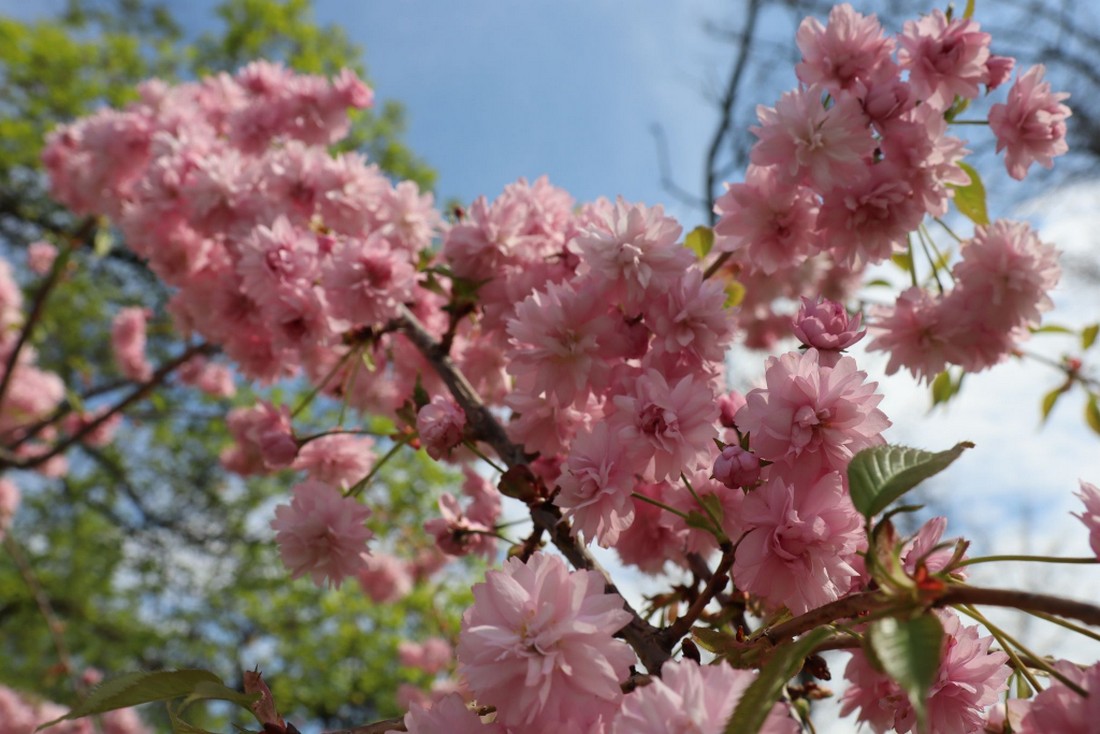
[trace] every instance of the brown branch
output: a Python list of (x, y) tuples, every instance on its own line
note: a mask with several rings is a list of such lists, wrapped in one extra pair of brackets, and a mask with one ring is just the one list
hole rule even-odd
[(706, 607), (715, 596), (724, 589), (728, 581), (728, 574), (735, 559), (735, 548), (729, 547), (723, 549), (723, 554), (717, 567), (710, 576), (704, 589), (689, 607), (686, 613), (662, 632), (662, 641), (670, 647), (691, 631), (692, 626), (699, 619)]
[(1024, 611), (1037, 611), (1078, 620), (1092, 626), (1100, 627), (1100, 606), (1065, 598), (1016, 590), (987, 588), (959, 585), (948, 587), (937, 600), (937, 605), (971, 604), (1014, 608)]
[(22, 459), (8, 453), (0, 457), (0, 470), (7, 468), (29, 469), (40, 465), (65, 451), (101, 426), (117, 414), (144, 398), (163, 382), (171, 373), (195, 356), (214, 353), (216, 347), (203, 343), (192, 346), (157, 369), (149, 380), (139, 385), (111, 408), (87, 423), (71, 435), (60, 441), (46, 452)]
[[(410, 310), (402, 305), (397, 325), (432, 365), (465, 413), (469, 434), (492, 447), (509, 468), (527, 465), (528, 457), (521, 447), (511, 441), (500, 423), (484, 403), (473, 387), (445, 352)], [(575, 568), (596, 572), (603, 576), (606, 592), (618, 594), (623, 600), (624, 609), (631, 615), (631, 622), (619, 633), (633, 648), (648, 672), (658, 673), (663, 663), (669, 659), (671, 647), (663, 644), (661, 632), (638, 614), (618, 590), (608, 573), (573, 535), (569, 523), (563, 519), (559, 509), (548, 501), (535, 501), (529, 508), (533, 523), (544, 531), (558, 549)]]

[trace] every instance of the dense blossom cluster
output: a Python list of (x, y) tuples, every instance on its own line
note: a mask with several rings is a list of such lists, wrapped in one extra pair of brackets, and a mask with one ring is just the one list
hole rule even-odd
[[(170, 312), (179, 331), (217, 346), (234, 367), (199, 356), (180, 367), (179, 379), (214, 395), (232, 395), (235, 377), (267, 383), (297, 375), (318, 392), (394, 422), (393, 451), (409, 443), (466, 471), (461, 498), (445, 491), (424, 530), (435, 546), (426, 551), (368, 549), (370, 511), (358, 494), (376, 468), (375, 440), (341, 429), (298, 435), (290, 408), (263, 401), (231, 411), (226, 420), (234, 441), (220, 460), (240, 476), (292, 469), (308, 474), (270, 522), (286, 567), (320, 586), (354, 579), (377, 604), (396, 601), (453, 557), (474, 554), (497, 560), (503, 493), (472, 466), (490, 448), (507, 468), (499, 488), (551, 519), (477, 585), (457, 638), (401, 644), (399, 662), (437, 677), (455, 669), (462, 684), (440, 679), (432, 694), (404, 689), (408, 732), (720, 732), (757, 673), (684, 659), (652, 664), (648, 681), (633, 677), (645, 659), (624, 628), (643, 624), (592, 563), (574, 565), (539, 548), (544, 532), (574, 560), (596, 543), (647, 574), (681, 566), (716, 599), (726, 580), (706, 565), (719, 550), (736, 590), (724, 602), (739, 615), (736, 642), (742, 644), (747, 616), (796, 617), (854, 594), (882, 590), (872, 554), (891, 554), (895, 583), (912, 589), (959, 580), (961, 552), (940, 541), (946, 522), (938, 517), (892, 548), (875, 547), (849, 493), (848, 464), (858, 452), (885, 444), (881, 393), (845, 351), (864, 336), (864, 320), (843, 307), (865, 268), (902, 252), (927, 217), (940, 217), (971, 176), (961, 164), (966, 144), (947, 130), (968, 101), (1009, 81), (1014, 61), (990, 53), (990, 38), (972, 19), (934, 12), (888, 37), (876, 19), (840, 4), (824, 23), (808, 18), (798, 30), (800, 87), (759, 111), (749, 170), (718, 200), (715, 248), (726, 264), (710, 278), (663, 207), (606, 199), (579, 204), (545, 178), (512, 183), (493, 201), (481, 196), (447, 223), (412, 182), (393, 183), (360, 155), (328, 151), (348, 130), (347, 109), (369, 106), (372, 92), (348, 71), (329, 81), (263, 62), (188, 85), (143, 84), (138, 102), (58, 128), (44, 153), (55, 196), (77, 213), (108, 215), (130, 246), (173, 290)], [(1000, 362), (1039, 321), (1059, 276), (1055, 250), (1022, 223), (994, 220), (935, 268), (952, 279), (951, 289), (906, 288), (893, 305), (871, 312), (871, 348), (889, 352), (889, 366), (930, 380), (951, 364), (978, 371)], [(934, 734), (980, 732), (1009, 675), (1008, 656), (945, 610), (942, 652), (927, 711)], [(989, 119), (1012, 177), (1063, 152), (1067, 109), (1035, 68), (1021, 75)], [(916, 715), (907, 691), (857, 650), (848, 666), (843, 708), (877, 731), (912, 731)], [(10, 433), (55, 409), (65, 393), (59, 379), (35, 370), (29, 348), (16, 364), (0, 429)], [(762, 348), (793, 334), (804, 346), (767, 360), (761, 384), (743, 394), (729, 390), (725, 356), (739, 326), (745, 344)], [(145, 354), (147, 312), (136, 306), (119, 310), (111, 333), (118, 371), (137, 383), (155, 374)], [(1036, 730), (1086, 707), (1054, 685), (1034, 700), (1022, 723)], [(0, 364), (22, 320), (20, 290), (0, 260)], [(1100, 492), (1083, 482), (1084, 521), (1100, 559)], [(790, 705), (775, 705), (761, 731), (790, 734), (801, 730)], [(19, 492), (0, 479), (0, 535), (9, 521)], [(48, 273), (58, 253), (42, 242), (30, 251), (32, 271)], [(793, 320), (772, 306), (804, 296)], [(1095, 668), (1074, 679), (1096, 691)]]

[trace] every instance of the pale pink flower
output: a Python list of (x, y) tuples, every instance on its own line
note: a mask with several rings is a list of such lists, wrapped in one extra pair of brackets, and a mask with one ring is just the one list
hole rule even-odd
[[(704, 666), (688, 660), (666, 662), (659, 678), (654, 678), (648, 685), (637, 688), (624, 699), (622, 708), (608, 734), (722, 734), (741, 697), (757, 676), (749, 670), (734, 669), (724, 663)], [(791, 716), (786, 704), (776, 703), (760, 731), (764, 734), (796, 734), (802, 729)]]
[(292, 466), (295, 470), (306, 471), (310, 477), (324, 483), (343, 488), (350, 486), (367, 476), (374, 464), (373, 441), (370, 437), (343, 433), (334, 433), (308, 441), (299, 450)]
[(876, 146), (860, 104), (854, 97), (843, 95), (837, 97), (828, 109), (822, 103), (823, 88), (816, 86), (785, 93), (773, 109), (758, 105), (757, 114), (762, 126), (749, 128), (759, 139), (750, 152), (751, 162), (759, 166), (775, 165), (787, 180), (798, 183), (808, 179), (820, 191), (867, 176), (866, 166)]
[(945, 318), (940, 305), (926, 290), (913, 286), (902, 292), (893, 307), (880, 307), (873, 310), (874, 322), (870, 325), (874, 337), (867, 347), (869, 351), (885, 351), (891, 355), (885, 370), (889, 376), (903, 366), (919, 379), (929, 382), (946, 368), (959, 321)]
[(560, 557), (536, 552), (526, 564), (516, 558), (507, 559), (501, 571), (488, 571), (485, 582), (473, 586), (474, 605), (464, 613), (457, 652), (460, 672), (480, 704), (496, 706), (498, 722), (530, 734), (558, 732), (557, 723), (575, 712), (587, 715), (612, 714), (622, 702), (621, 684), (627, 677), (635, 656), (627, 644), (612, 637), (631, 620), (619, 595), (605, 593), (605, 580), (597, 573), (582, 570), (571, 572)]
[[(684, 481), (669, 483), (662, 488), (662, 500), (671, 507), (688, 516), (693, 514), (709, 515), (700, 505), (700, 500), (708, 505), (716, 515), (722, 530), (727, 537), (735, 540), (741, 537), (745, 529), (742, 521), (745, 492), (732, 491), (710, 476), (710, 467), (693, 472), (685, 474), (695, 492), (690, 491)], [(705, 557), (718, 549), (718, 540), (708, 521), (703, 528), (696, 522), (689, 523), (681, 517), (674, 515), (671, 519), (673, 526), (683, 534), (684, 542), (681, 550), (686, 553), (694, 553)]]
[(22, 321), (22, 308), (23, 302), (22, 291), (14, 277), (10, 263), (0, 256), (0, 346), (13, 339)]
[[(963, 140), (947, 134), (948, 126), (942, 112), (922, 103), (882, 125), (882, 138), (880, 145), (886, 161), (897, 167), (893, 170), (906, 181), (912, 190), (912, 198), (921, 211), (937, 217), (946, 213), (949, 199), (954, 195), (954, 187), (969, 185), (970, 177), (958, 164), (968, 151)], [(916, 215), (916, 210), (907, 209), (902, 220)], [(884, 169), (881, 173), (885, 175), (888, 171)], [(852, 182), (844, 182), (848, 187)]]
[(574, 239), (571, 246), (593, 273), (607, 281), (616, 297), (622, 299), (629, 311), (642, 305), (647, 294), (663, 292), (694, 262), (693, 254), (677, 242), (683, 228), (673, 219), (666, 216), (660, 205), (649, 208), (640, 204), (629, 204), (619, 197), (614, 206), (600, 213), (605, 216), (591, 218), (583, 232)]
[(424, 522), (424, 530), (435, 538), (436, 545), (446, 554), (454, 556), (463, 556), (469, 554), (481, 554), (488, 558), (495, 553), (496, 539), (492, 534), (494, 530), (491, 517), (489, 523), (481, 522), (467, 514), (454, 496), (449, 493), (443, 493), (438, 502), (441, 516)]
[(139, 307), (125, 307), (118, 312), (112, 321), (111, 341), (116, 363), (121, 373), (128, 379), (138, 382), (145, 382), (152, 377), (153, 369), (145, 354), (146, 342), (146, 327), (148, 316), (146, 309)]
[(43, 241), (37, 241), (30, 244), (27, 251), (27, 260), (29, 269), (38, 275), (44, 275), (50, 271), (58, 254), (57, 248), (49, 242)]
[(404, 640), (398, 643), (397, 651), (400, 662), (404, 666), (417, 668), (429, 674), (434, 675), (447, 668), (453, 659), (453, 648), (446, 640), (436, 637), (426, 639), (423, 643)]
[(735, 390), (719, 395), (717, 399), (719, 408), (719, 417), (721, 425), (726, 428), (735, 428), (735, 414), (746, 404), (746, 400), (743, 394)]
[(364, 592), (376, 603), (391, 603), (402, 599), (412, 590), (413, 579), (405, 563), (390, 555), (382, 553), (374, 553), (363, 559), (363, 564), (357, 575), (357, 579)]
[[(634, 520), (629, 527), (622, 531), (614, 545), (623, 563), (635, 566), (644, 573), (657, 574), (662, 572), (667, 562), (683, 565), (687, 562), (684, 550), (687, 532), (674, 515), (651, 503), (632, 496)], [(635, 485), (633, 492), (667, 504), (666, 495), (676, 491), (665, 482), (653, 484), (643, 482)]]
[(280, 294), (291, 288), (309, 288), (318, 279), (320, 272), (318, 244), (316, 236), (310, 230), (297, 228), (284, 216), (280, 216), (270, 227), (260, 226), (254, 229), (239, 244), (239, 258), (236, 269), (241, 278), (241, 290), (264, 309), (270, 309), (277, 305)]
[(513, 411), (512, 420), (505, 426), (509, 436), (513, 441), (523, 444), (527, 451), (551, 456), (564, 451), (578, 432), (589, 430), (592, 422), (602, 416), (602, 406), (591, 398), (582, 410), (572, 404), (562, 405), (553, 395), (536, 397), (522, 392), (513, 392), (506, 397), (505, 403)]
[(201, 357), (195, 357), (180, 367), (178, 373), (179, 379), (184, 384), (194, 386), (209, 396), (217, 398), (230, 398), (236, 394), (236, 389), (231, 368), (227, 365), (219, 362), (213, 362)]
[(1048, 169), (1053, 168), (1053, 158), (1068, 151), (1066, 140), (1066, 120), (1072, 113), (1069, 107), (1061, 103), (1071, 95), (1063, 92), (1052, 93), (1049, 82), (1042, 81), (1045, 70), (1044, 65), (1036, 65), (1019, 77), (1009, 91), (1007, 103), (993, 105), (989, 113), (989, 124), (997, 139), (997, 153), (1006, 150), (1005, 165), (1010, 175), (1017, 180), (1022, 180), (1031, 164), (1035, 162)]
[(396, 316), (399, 305), (414, 300), (415, 271), (408, 261), (406, 253), (392, 250), (381, 236), (371, 236), (364, 240), (343, 239), (338, 242), (323, 266), (322, 282), (333, 313), (356, 324), (374, 325), (381, 324)]
[(227, 416), (227, 427), (236, 444), (223, 451), (220, 458), (223, 466), (230, 471), (243, 475), (257, 474), (291, 465), (297, 455), (298, 445), (293, 435), (289, 408), (285, 406), (279, 408), (262, 401), (254, 406), (235, 408)]
[(721, 362), (733, 337), (732, 317), (725, 305), (727, 295), (721, 283), (714, 279), (704, 281), (702, 270), (693, 267), (682, 274), (661, 297), (653, 300), (645, 305), (645, 321), (649, 324), (653, 334), (651, 349), (656, 354), (674, 354), (690, 358), (689, 363)]
[(1080, 484), (1080, 490), (1076, 495), (1084, 505), (1084, 510), (1081, 514), (1071, 513), (1084, 523), (1089, 532), (1089, 540), (1091, 548), (1100, 561), (1100, 490), (1097, 486), (1082, 480)]
[[(997, 701), (1011, 672), (1007, 665), (1008, 657), (1004, 652), (989, 652), (993, 637), (980, 637), (977, 625), (963, 626), (954, 612), (943, 611), (938, 613), (944, 629), (944, 638), (937, 678), (930, 689), (927, 705), (928, 709), (929, 730), (935, 734), (975, 734), (983, 729), (985, 708)], [(915, 731), (915, 713), (906, 695), (894, 681), (871, 666), (862, 652), (854, 652), (844, 674), (850, 685), (843, 695), (840, 715), (845, 716), (858, 708), (858, 721), (867, 724), (877, 734), (895, 730), (900, 734)], [(1055, 728), (1040, 731), (1060, 734), (1063, 730)]]
[[(837, 352), (846, 349), (864, 337), (867, 331), (860, 329), (862, 317), (859, 313), (852, 318), (842, 305), (828, 299), (813, 299), (802, 297), (799, 310), (793, 321), (793, 334), (804, 346), (816, 348), (824, 366), (833, 366), (824, 364), (825, 352)], [(829, 357), (834, 361), (840, 355), (834, 354)]]
[(633, 381), (631, 394), (618, 395), (613, 398), (615, 408), (612, 423), (619, 440), (629, 445), (641, 462), (651, 462), (651, 478), (658, 480), (677, 476), (682, 472), (691, 472), (699, 465), (701, 453), (708, 452), (717, 433), (714, 425), (717, 415), (715, 397), (709, 383), (697, 375), (688, 374), (672, 385), (658, 370), (650, 369)]
[(862, 81), (871, 78), (880, 67), (893, 65), (890, 57), (894, 47), (893, 39), (886, 37), (876, 15), (865, 16), (855, 11), (849, 3), (833, 6), (830, 11), (827, 26), (823, 26), (818, 20), (809, 17), (803, 20), (797, 31), (796, 42), (804, 58), (796, 67), (796, 73), (800, 81), (807, 85), (819, 84), (834, 93), (849, 90)]
[(720, 216), (714, 228), (716, 250), (735, 253), (746, 268), (768, 274), (797, 265), (818, 249), (817, 223), (819, 211), (818, 201), (812, 189), (792, 183), (773, 166), (749, 165), (744, 183), (727, 184), (727, 191), (716, 201), (714, 210)]
[(850, 459), (859, 450), (884, 443), (881, 434), (891, 423), (877, 406), (883, 397), (875, 392), (878, 383), (865, 383), (866, 373), (858, 370), (852, 357), (841, 357), (833, 367), (820, 367), (817, 350), (810, 349), (803, 353), (790, 352), (778, 358), (768, 358), (765, 376), (766, 387), (755, 389), (746, 396), (747, 405), (738, 412), (736, 419), (739, 428), (750, 433), (750, 447), (762, 458), (771, 461), (799, 461), (811, 454), (818, 454), (824, 465), (838, 471), (845, 470)]
[(740, 521), (747, 533), (739, 545), (731, 573), (738, 589), (761, 596), (773, 605), (783, 605), (796, 615), (835, 600), (846, 594), (858, 573), (852, 564), (857, 549), (864, 540), (861, 518), (852, 505), (839, 472), (830, 472), (811, 485), (797, 488), (779, 476), (744, 496)]
[(731, 489), (752, 488), (760, 478), (761, 466), (759, 459), (752, 453), (743, 449), (738, 444), (727, 444), (713, 463), (713, 478)]
[(590, 389), (601, 389), (606, 381), (608, 366), (601, 357), (605, 345), (614, 340), (614, 323), (607, 313), (607, 306), (587, 293), (578, 293), (572, 284), (550, 284), (544, 290), (534, 293), (516, 306), (514, 318), (508, 322), (507, 329), (511, 339), (508, 372), (516, 376), (518, 388), (535, 395), (545, 392), (556, 396), (562, 404), (584, 403)]
[(344, 496), (335, 487), (313, 480), (308, 480), (294, 487), (291, 505), (279, 505), (275, 510), (275, 518), (271, 521), (284, 565), (290, 570), (292, 579), (308, 574), (319, 588), (325, 583), (338, 588), (346, 577), (357, 575), (364, 566), (364, 556), (368, 553), (367, 540), (373, 535), (364, 523), (371, 514), (369, 509), (353, 498)]
[[(912, 577), (916, 577), (918, 565), (922, 565), (929, 573), (935, 574), (944, 570), (954, 557), (956, 544), (956, 540), (946, 541), (945, 547), (937, 548), (947, 527), (947, 518), (938, 515), (924, 523), (912, 539), (902, 548), (901, 557), (902, 566), (907, 574)], [(952, 571), (952, 576), (963, 579), (967, 576), (962, 569)], [(967, 558), (964, 553), (959, 560)]]
[(956, 17), (949, 21), (942, 11), (937, 9), (917, 21), (907, 21), (899, 38), (898, 59), (901, 67), (910, 71), (909, 81), (918, 97), (933, 108), (941, 111), (950, 107), (956, 96), (972, 100), (980, 94), (979, 85), (987, 82), (990, 75), (988, 70), (990, 35), (980, 31), (980, 25), (968, 18)]
[(422, 445), (431, 458), (438, 460), (450, 457), (452, 450), (462, 443), (466, 419), (465, 411), (452, 399), (443, 395), (436, 395), (430, 402), (421, 407), (417, 414), (417, 429)]
[[(473, 709), (468, 708), (461, 695), (453, 692), (428, 706), (420, 702), (412, 702), (404, 719), (404, 730), (410, 734), (505, 734), (505, 729), (501, 724), (495, 723), (485, 724)], [(398, 730), (389, 730), (385, 734), (399, 734)]]
[(1083, 697), (1059, 681), (1052, 680), (1050, 686), (1036, 695), (1023, 718), (1019, 728), (1014, 730), (1020, 734), (1093, 734), (1100, 719), (1100, 662), (1083, 671), (1075, 665), (1066, 661), (1060, 661), (1054, 664), (1057, 670), (1086, 691), (1089, 696)]
[(580, 436), (575, 440), (558, 482), (560, 492), (555, 501), (575, 523), (575, 528), (588, 543), (594, 539), (604, 548), (615, 544), (621, 532), (630, 526), (634, 517), (634, 507), (630, 496), (634, 486), (634, 463), (626, 453), (626, 447), (605, 421), (594, 425), (590, 433)]

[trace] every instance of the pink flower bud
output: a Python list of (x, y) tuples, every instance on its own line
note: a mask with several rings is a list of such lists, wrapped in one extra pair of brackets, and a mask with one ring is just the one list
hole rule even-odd
[(861, 315), (850, 317), (844, 307), (838, 303), (824, 298), (816, 303), (803, 296), (800, 309), (792, 324), (792, 332), (805, 345), (819, 350), (836, 352), (847, 348), (864, 337), (867, 330), (860, 331)]
[(463, 411), (454, 401), (442, 396), (435, 396), (431, 402), (420, 409), (417, 416), (417, 429), (423, 446), (431, 458), (438, 460), (449, 455), (452, 449), (461, 443), (463, 431), (466, 423), (466, 417)]
[(729, 444), (723, 449), (721, 454), (716, 458), (713, 469), (713, 477), (731, 489), (750, 487), (758, 481), (761, 470), (760, 460), (752, 453), (735, 444)]

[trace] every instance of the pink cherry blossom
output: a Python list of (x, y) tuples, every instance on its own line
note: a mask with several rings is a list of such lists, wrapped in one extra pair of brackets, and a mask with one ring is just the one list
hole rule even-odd
[(876, 146), (859, 102), (851, 96), (840, 95), (828, 109), (822, 103), (822, 87), (815, 86), (783, 94), (774, 109), (758, 105), (757, 114), (762, 126), (749, 128), (759, 139), (750, 152), (751, 163), (760, 166), (776, 165), (782, 177), (795, 184), (809, 179), (818, 190), (826, 190), (839, 184), (866, 176), (866, 164)]
[(634, 517), (634, 507), (630, 496), (634, 486), (633, 462), (626, 452), (626, 446), (604, 421), (594, 425), (590, 433), (581, 436), (575, 441), (558, 482), (560, 492), (555, 501), (575, 523), (574, 528), (589, 542), (594, 539), (604, 547), (615, 544), (621, 532), (630, 526)]
[(658, 370), (650, 369), (633, 381), (632, 394), (614, 396), (615, 413), (611, 420), (619, 440), (631, 446), (631, 450), (645, 462), (651, 462), (652, 470), (651, 478), (660, 480), (694, 470), (700, 464), (700, 453), (709, 451), (712, 440), (716, 435), (714, 424), (717, 414), (714, 395), (708, 383), (697, 376), (688, 375), (671, 384)]
[(1084, 523), (1089, 532), (1089, 540), (1091, 548), (1100, 561), (1100, 490), (1097, 486), (1082, 480), (1080, 484), (1080, 490), (1076, 495), (1084, 505), (1084, 512), (1072, 514)]
[[(448, 734), (505, 734), (505, 727), (496, 723), (485, 724), (473, 709), (468, 708), (461, 695), (453, 693), (442, 698), (429, 706), (416, 702), (412, 703), (404, 719), (404, 730), (410, 734), (440, 734), (444, 732)], [(399, 734), (398, 730), (388, 730), (385, 734)]]
[(795, 616), (845, 595), (858, 574), (852, 563), (857, 549), (863, 540), (861, 519), (848, 498), (840, 473), (829, 472), (811, 486), (797, 488), (781, 477), (773, 477), (768, 483), (744, 496), (740, 520), (747, 533), (739, 545), (731, 574), (738, 588), (760, 596), (775, 605), (785, 605)]
[(436, 637), (432, 637), (420, 642), (404, 640), (398, 643), (397, 653), (402, 666), (418, 668), (429, 674), (434, 675), (447, 668), (453, 659), (453, 648), (446, 640)]
[(918, 97), (937, 110), (945, 110), (952, 104), (956, 96), (974, 100), (979, 94), (979, 85), (988, 82), (989, 34), (980, 31), (980, 25), (968, 18), (958, 17), (948, 20), (942, 11), (937, 9), (917, 21), (907, 21), (899, 38), (898, 59), (901, 67), (910, 71), (909, 81)]
[(890, 375), (903, 366), (919, 379), (929, 382), (947, 366), (958, 321), (945, 318), (940, 303), (926, 291), (917, 287), (912, 287), (900, 293), (893, 307), (878, 307), (871, 312), (874, 318), (871, 328), (873, 338), (867, 350), (888, 352), (890, 356), (885, 372)]
[(1100, 662), (1083, 671), (1075, 665), (1066, 661), (1060, 661), (1054, 664), (1056, 669), (1087, 692), (1087, 697), (1083, 697), (1060, 681), (1052, 680), (1050, 686), (1036, 695), (1023, 718), (1019, 728), (1015, 730), (1018, 734), (1092, 734), (1100, 718)]
[(351, 497), (344, 497), (341, 492), (331, 486), (315, 480), (308, 480), (295, 486), (291, 504), (277, 506), (271, 526), (276, 532), (276, 540), (284, 563), (294, 578), (309, 574), (317, 587), (326, 582), (338, 588), (345, 578), (356, 575), (364, 566), (364, 556), (367, 552), (367, 540), (373, 535), (364, 523), (371, 514), (369, 509)]
[(796, 74), (802, 83), (808, 85), (820, 84), (834, 94), (852, 89), (856, 84), (873, 76), (880, 67), (893, 65), (890, 57), (894, 47), (893, 39), (886, 37), (875, 15), (865, 16), (855, 11), (849, 3), (833, 6), (829, 13), (828, 24), (824, 26), (814, 18), (805, 18), (797, 30), (796, 41), (804, 59), (796, 67)]
[(538, 552), (525, 564), (517, 558), (508, 559), (500, 571), (487, 571), (485, 582), (473, 586), (474, 605), (464, 613), (458, 648), (459, 671), (481, 704), (496, 706), (498, 722), (531, 734), (545, 734), (559, 731), (557, 724), (573, 712), (589, 715), (615, 712), (622, 699), (620, 683), (626, 679), (635, 656), (628, 645), (612, 636), (631, 619), (618, 595), (604, 593), (604, 579), (597, 573), (582, 570), (570, 572), (561, 557)]
[[(638, 688), (624, 699), (622, 708), (608, 734), (723, 734), (729, 719), (748, 686), (755, 680), (755, 674), (747, 670), (736, 670), (724, 663), (702, 666), (688, 659), (666, 663), (659, 678), (654, 678), (648, 685)], [(796, 734), (802, 729), (791, 716), (786, 704), (776, 703), (760, 731), (764, 734)]]
[(58, 254), (57, 248), (51, 243), (44, 241), (36, 241), (27, 246), (27, 260), (29, 269), (38, 275), (44, 275), (49, 272)]
[(615, 295), (623, 300), (629, 310), (639, 308), (647, 294), (666, 290), (694, 261), (693, 254), (677, 242), (682, 229), (674, 219), (665, 216), (662, 206), (649, 207), (639, 204), (630, 204), (619, 198), (613, 206), (597, 213), (571, 245), (594, 274), (608, 283)]
[(357, 575), (357, 579), (365, 594), (376, 603), (391, 603), (402, 599), (412, 590), (413, 579), (405, 563), (390, 555), (382, 553), (373, 553), (363, 559), (363, 565)]
[(878, 383), (865, 383), (866, 373), (858, 370), (852, 357), (841, 357), (833, 367), (820, 367), (817, 350), (811, 348), (802, 354), (791, 352), (777, 358), (769, 358), (765, 375), (766, 387), (748, 392), (746, 405), (736, 416), (738, 428), (751, 434), (750, 446), (761, 458), (773, 461), (793, 461), (803, 459), (810, 454), (818, 454), (824, 465), (836, 470), (844, 470), (852, 456), (861, 449), (884, 443), (881, 434), (891, 423), (876, 407), (883, 397), (875, 392)]
[(1069, 107), (1061, 103), (1071, 95), (1063, 92), (1052, 93), (1049, 82), (1042, 81), (1045, 70), (1044, 65), (1036, 65), (1019, 77), (1010, 89), (1007, 103), (993, 105), (989, 113), (989, 124), (997, 139), (997, 153), (1006, 150), (1005, 165), (1010, 175), (1017, 180), (1022, 180), (1031, 164), (1036, 163), (1048, 169), (1053, 168), (1053, 158), (1068, 151), (1066, 140), (1066, 120), (1072, 113)]
[(298, 445), (293, 435), (289, 409), (284, 406), (279, 409), (264, 401), (250, 407), (234, 408), (227, 417), (227, 427), (236, 444), (221, 453), (221, 462), (230, 471), (243, 475), (257, 474), (292, 465), (298, 451)]
[[(989, 652), (993, 637), (980, 637), (977, 625), (962, 626), (956, 613), (944, 611), (938, 614), (945, 630), (938, 675), (930, 690), (927, 705), (930, 731), (936, 734), (975, 734), (983, 730), (984, 709), (997, 701), (1012, 670), (1007, 666), (1008, 656), (1002, 652)], [(893, 731), (903, 734), (915, 730), (916, 717), (906, 695), (898, 685), (883, 673), (876, 671), (861, 652), (855, 652), (843, 674), (851, 684), (842, 697), (841, 716), (859, 709), (858, 722), (867, 724), (877, 734)], [(1062, 731), (1056, 728), (1041, 730), (1045, 732)]]
[(195, 357), (181, 366), (177, 373), (180, 380), (183, 384), (194, 386), (211, 397), (220, 398), (230, 398), (236, 394), (236, 389), (231, 368), (223, 363), (210, 361), (202, 357)]
[(21, 494), (17, 486), (9, 479), (0, 476), (0, 539), (3, 539), (4, 534), (10, 526), (15, 513), (20, 503)]
[(146, 309), (139, 307), (127, 307), (120, 310), (112, 322), (111, 341), (116, 363), (124, 376), (136, 382), (143, 382), (152, 378), (153, 370), (145, 354), (146, 340), (146, 327), (148, 315)]
[(431, 458), (438, 460), (450, 456), (453, 449), (462, 443), (464, 429), (466, 425), (466, 415), (460, 406), (451, 398), (437, 394), (429, 403), (420, 408), (417, 414), (417, 430), (423, 446)]
[(375, 456), (372, 450), (373, 440), (369, 437), (343, 433), (333, 433), (306, 442), (298, 452), (293, 464), (293, 468), (300, 471), (306, 471), (311, 478), (338, 487), (347, 488), (367, 476), (374, 464)]
[(323, 269), (323, 281), (335, 315), (355, 323), (370, 325), (382, 324), (397, 315), (397, 307), (403, 303), (414, 300), (415, 272), (405, 253), (392, 250), (380, 235), (363, 240), (350, 239), (338, 241)]
[(747, 171), (744, 183), (727, 184), (727, 190), (715, 203), (715, 212), (720, 216), (714, 228), (716, 250), (737, 253), (738, 258), (747, 268), (770, 275), (781, 269), (798, 265), (818, 248), (817, 224), (819, 208), (814, 192), (806, 187), (791, 183), (776, 167), (751, 165)]
[[(946, 542), (945, 547), (937, 548), (942, 543), (941, 539), (947, 525), (947, 517), (937, 516), (924, 523), (912, 539), (901, 550), (901, 562), (906, 573), (912, 577), (916, 577), (918, 565), (922, 565), (928, 572), (934, 574), (943, 571), (954, 558), (956, 541), (952, 540)], [(966, 578), (964, 571), (960, 569), (952, 571), (952, 576), (962, 579)], [(958, 560), (966, 559), (965, 553)]]
[(495, 518), (484, 518), (490, 520), (487, 524), (467, 514), (454, 496), (449, 493), (443, 493), (438, 502), (441, 517), (431, 519), (424, 523), (424, 531), (434, 537), (437, 545), (444, 553), (454, 556), (463, 556), (472, 553), (492, 557), (496, 548), (496, 539), (492, 534), (494, 530), (492, 523)]
[[(634, 521), (621, 532), (614, 546), (623, 563), (635, 566), (644, 573), (657, 574), (662, 572), (669, 561), (680, 566), (686, 563), (685, 552), (687, 530), (671, 513), (651, 503), (632, 496)], [(635, 485), (633, 492), (666, 504), (668, 499), (676, 491), (666, 482), (652, 483), (642, 482)]]
[(727, 295), (720, 282), (713, 280), (704, 280), (702, 270), (692, 267), (670, 284), (667, 292), (645, 305), (645, 321), (651, 326), (654, 338), (650, 347), (654, 355), (675, 354), (685, 361), (697, 365), (707, 362), (721, 362), (733, 336), (732, 316), (725, 306)]

